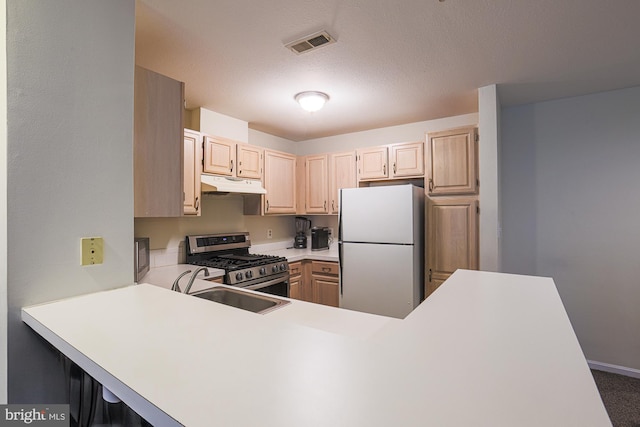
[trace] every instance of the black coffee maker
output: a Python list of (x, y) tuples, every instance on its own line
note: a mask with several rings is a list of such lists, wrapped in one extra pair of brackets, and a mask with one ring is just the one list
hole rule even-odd
[(302, 249), (307, 247), (307, 233), (311, 226), (311, 221), (304, 217), (296, 217), (295, 219), (296, 235), (294, 241), (294, 248)]

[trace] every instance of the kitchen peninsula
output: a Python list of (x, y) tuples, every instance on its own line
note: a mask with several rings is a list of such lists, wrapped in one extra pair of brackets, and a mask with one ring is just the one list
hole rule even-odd
[[(564, 425), (603, 426), (611, 425), (585, 360), (552, 279), (463, 270), (459, 270), (405, 319), (379, 323), (376, 332), (361, 338), (297, 324), (294, 317), (274, 316), (279, 310), (284, 314), (289, 305), (262, 316), (145, 284), (91, 294), (26, 308), (22, 310), (23, 321), (154, 425), (219, 426), (391, 426), (516, 426)], [(323, 306), (328, 312), (341, 310)]]

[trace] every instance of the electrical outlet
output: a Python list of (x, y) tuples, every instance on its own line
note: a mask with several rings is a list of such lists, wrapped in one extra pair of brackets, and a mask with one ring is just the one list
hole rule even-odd
[(81, 265), (88, 265), (103, 264), (104, 242), (102, 237), (92, 237), (88, 238), (81, 238)]
[(267, 237), (268, 239), (272, 239), (273, 235), (273, 230), (271, 229), (267, 229)]

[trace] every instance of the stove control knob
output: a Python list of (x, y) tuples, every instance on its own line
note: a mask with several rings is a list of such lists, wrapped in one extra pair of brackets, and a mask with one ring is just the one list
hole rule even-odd
[(259, 270), (259, 274), (261, 275), (265, 275), (266, 273), (266, 269), (265, 267), (261, 267)]
[(277, 265), (273, 265), (272, 268), (272, 272), (276, 273), (279, 270)]
[(286, 264), (282, 263), (280, 266), (280, 271), (285, 271), (287, 267), (286, 268)]
[(245, 273), (245, 277), (248, 279), (252, 278), (253, 274), (251, 270), (250, 270)]
[(235, 276), (236, 280), (242, 280), (243, 278), (243, 274), (239, 272), (240, 273), (235, 274), (237, 275)]

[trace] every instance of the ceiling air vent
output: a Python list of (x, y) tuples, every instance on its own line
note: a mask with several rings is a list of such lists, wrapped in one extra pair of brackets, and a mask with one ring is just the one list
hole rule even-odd
[(294, 52), (294, 53), (299, 54), (307, 52), (332, 43), (335, 43), (335, 39), (329, 35), (326, 31), (321, 31), (284, 45), (286, 47)]

